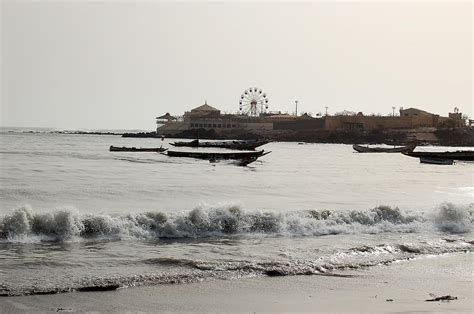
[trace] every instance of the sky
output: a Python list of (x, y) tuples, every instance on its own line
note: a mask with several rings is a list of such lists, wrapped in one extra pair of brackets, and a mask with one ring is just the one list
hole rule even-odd
[(238, 112), (240, 96), (245, 89), (256, 86), (266, 92), (269, 102), (269, 110), (293, 113), (298, 99), (298, 112), (323, 113), (333, 114), (345, 110), (357, 112), (391, 114), (392, 107), (417, 108), (445, 116), (456, 107), (469, 116), (473, 116), (473, 5), (471, 1), (459, 2), (389, 2), (383, 1), (347, 2), (209, 2), (113, 1), (43, 1), (1, 0), (1, 81), (0, 126), (106, 129), (131, 129), (154, 130), (156, 117), (168, 112), (179, 115), (206, 102), (226, 113)]

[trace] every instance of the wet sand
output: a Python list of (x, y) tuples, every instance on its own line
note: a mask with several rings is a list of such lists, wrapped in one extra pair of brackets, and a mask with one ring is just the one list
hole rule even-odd
[[(274, 277), (256, 278), (237, 280), (210, 281), (183, 285), (168, 285), (132, 288), (103, 292), (80, 292), (52, 295), (43, 295), (0, 298), (0, 308), (2, 313), (35, 312), (155, 312), (248, 313), (277, 312), (347, 312), (352, 313), (383, 312), (387, 313), (398, 312), (461, 312), (470, 313), (474, 312), (473, 283), (473, 253), (465, 253), (428, 257), (358, 270), (341, 272), (352, 277), (312, 276)], [(452, 295), (458, 299), (451, 301), (426, 302), (425, 299), (431, 299), (430, 293), (436, 296)]]

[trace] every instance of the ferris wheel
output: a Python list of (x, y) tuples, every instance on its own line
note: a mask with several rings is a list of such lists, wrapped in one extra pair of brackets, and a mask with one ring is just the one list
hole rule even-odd
[(251, 87), (243, 92), (241, 96), (240, 95), (239, 108), (241, 113), (251, 116), (258, 116), (265, 112), (266, 108), (267, 110), (269, 101), (265, 93), (260, 89), (256, 87)]

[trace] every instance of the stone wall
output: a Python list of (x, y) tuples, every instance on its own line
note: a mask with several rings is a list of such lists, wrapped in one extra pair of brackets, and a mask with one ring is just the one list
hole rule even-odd
[(281, 121), (274, 121), (273, 124), (273, 129), (276, 130), (292, 130), (299, 131), (297, 130), (319, 129), (324, 129), (325, 127), (325, 123), (324, 119), (320, 118), (316, 119), (301, 120)]
[(358, 128), (361, 130), (388, 129), (410, 129), (420, 127), (435, 127), (439, 121), (431, 116), (424, 115), (420, 116), (401, 116), (403, 117), (395, 116), (364, 116), (359, 115), (355, 116), (328, 116), (324, 117), (325, 121), (325, 130), (353, 130)]

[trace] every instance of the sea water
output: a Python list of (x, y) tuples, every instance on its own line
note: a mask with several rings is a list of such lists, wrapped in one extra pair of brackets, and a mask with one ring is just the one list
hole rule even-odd
[[(473, 249), (474, 189), (472, 163), (460, 162), (452, 166), (420, 164), (419, 160), (399, 154), (356, 154), (348, 144), (307, 144), (272, 142), (260, 148), (272, 152), (244, 168), (228, 161), (216, 162), (186, 158), (173, 158), (162, 154), (145, 152), (109, 152), (109, 146), (169, 147), (173, 139), (125, 138), (115, 135), (68, 134), (41, 130), (2, 129), (0, 153), (0, 295), (15, 295), (108, 289), (168, 283), (180, 284), (215, 279), (244, 280), (249, 277), (281, 275), (342, 274), (345, 270), (431, 255), (461, 252), (471, 253)], [(416, 150), (429, 150), (434, 148), (423, 147)]]

